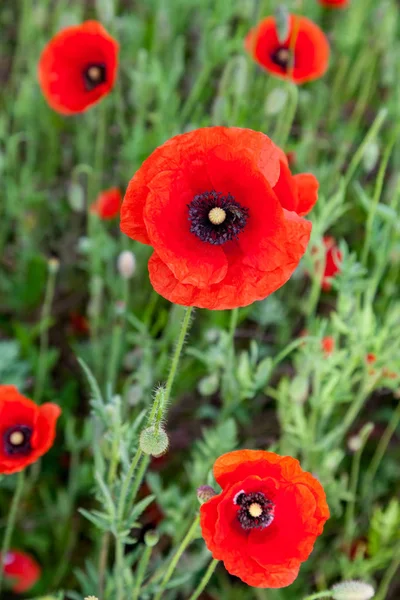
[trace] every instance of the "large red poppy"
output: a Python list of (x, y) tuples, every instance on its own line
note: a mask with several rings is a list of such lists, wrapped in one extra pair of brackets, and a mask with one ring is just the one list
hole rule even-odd
[(117, 72), (119, 44), (112, 38), (98, 21), (87, 21), (80, 25), (68, 27), (56, 34), (45, 47), (41, 55), (38, 67), (38, 78), (43, 93), (48, 103), (55, 111), (66, 115), (83, 112), (111, 91), (115, 81)]
[(319, 0), (319, 3), (323, 5), (323, 6), (332, 7), (344, 7), (348, 5), (349, 4), (349, 0)]
[(214, 476), (223, 491), (203, 504), (200, 509), (202, 535), (213, 557), (223, 562), (227, 570), (251, 586), (266, 588), (278, 588), (290, 585), (297, 577), (301, 563), (306, 560), (312, 551), (316, 539), (322, 532), (324, 524), (329, 517), (329, 511), (323, 487), (312, 475), (302, 470), (297, 460), (265, 451), (241, 450), (228, 453), (218, 458), (214, 466)]
[[(130, 181), (121, 210), (121, 230), (134, 239), (153, 246), (154, 252), (149, 262), (150, 279), (156, 291), (171, 301), (182, 305), (213, 309), (227, 309), (247, 305), (264, 298), (283, 285), (293, 273), (306, 249), (312, 225), (294, 211), (294, 202), (283, 184), (275, 189), (280, 178), (282, 154), (268, 137), (261, 133), (239, 128), (212, 127), (197, 130), (174, 137), (153, 152)], [(308, 197), (300, 205), (312, 204)], [(311, 192), (300, 186), (306, 196)], [(291, 177), (289, 170), (284, 176)]]
[(107, 220), (115, 218), (119, 213), (122, 201), (122, 196), (120, 190), (117, 188), (111, 188), (101, 192), (98, 196), (96, 200), (91, 207), (91, 212), (95, 213), (103, 220)]
[(328, 41), (322, 30), (312, 21), (303, 16), (289, 15), (289, 32), (287, 38), (283, 41), (279, 39), (275, 17), (268, 17), (261, 21), (248, 35), (245, 42), (246, 49), (258, 64), (271, 73), (278, 76), (291, 79), (294, 83), (299, 84), (319, 78), (325, 73), (328, 67), (330, 50)]
[(41, 574), (41, 568), (34, 558), (28, 554), (24, 552), (16, 550), (11, 550), (6, 553), (4, 561), (0, 553), (0, 566), (3, 565), (3, 570), (6, 578), (10, 580), (11, 590), (17, 593), (22, 593), (31, 589), (39, 579)]
[(52, 403), (47, 403), (39, 406), (19, 393), (16, 387), (9, 385), (0, 385), (0, 473), (11, 474), (22, 470), (27, 466), (31, 464), (48, 451), (54, 442), (57, 419), (61, 413), (60, 407)]

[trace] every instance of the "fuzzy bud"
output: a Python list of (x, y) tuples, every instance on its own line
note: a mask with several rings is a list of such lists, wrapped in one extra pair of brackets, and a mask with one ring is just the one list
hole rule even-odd
[(55, 274), (58, 272), (60, 264), (60, 262), (57, 258), (53, 257), (48, 260), (48, 269), (51, 273)]
[(201, 505), (202, 504), (203, 504), (209, 500), (216, 495), (215, 491), (212, 487), (207, 485), (202, 485), (204, 486), (200, 486), (197, 490), (197, 497)]
[(140, 435), (140, 447), (142, 451), (146, 454), (151, 455), (155, 457), (159, 457), (167, 452), (169, 445), (169, 441), (168, 436), (166, 432), (162, 426), (150, 426), (143, 430)]
[(136, 259), (134, 254), (131, 251), (128, 250), (121, 252), (118, 258), (117, 263), (118, 272), (119, 272), (122, 278), (126, 279), (130, 279), (134, 275), (136, 268)]
[(342, 582), (333, 586), (331, 590), (333, 600), (369, 600), (373, 598), (375, 594), (375, 590), (371, 585), (361, 581), (354, 581), (348, 581)]
[(98, 598), (94, 596), (88, 596), (83, 599), (85, 600), (98, 600)]
[(153, 547), (158, 543), (159, 539), (159, 535), (157, 531), (155, 530), (150, 530), (145, 533), (144, 537), (144, 541), (147, 547)]

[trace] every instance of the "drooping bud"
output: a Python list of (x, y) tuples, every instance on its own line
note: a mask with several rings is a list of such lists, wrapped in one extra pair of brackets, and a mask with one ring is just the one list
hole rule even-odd
[(290, 27), (290, 16), (288, 10), (285, 5), (281, 4), (276, 8), (275, 13), (275, 17), (277, 33), (278, 39), (280, 43), (284, 43), (287, 39), (289, 35)]
[(159, 457), (167, 452), (169, 445), (169, 441), (168, 436), (166, 432), (162, 426), (151, 426), (146, 428), (141, 432), (140, 437), (140, 448), (144, 453), (155, 457)]
[(149, 547), (153, 547), (158, 543), (159, 539), (159, 533), (155, 530), (150, 530), (145, 533), (144, 537), (145, 545)]
[(60, 262), (57, 257), (53, 257), (48, 260), (48, 271), (54, 274), (58, 272), (60, 264)]
[(374, 588), (370, 584), (360, 581), (352, 580), (339, 583), (333, 586), (331, 591), (333, 600), (369, 600), (373, 598), (375, 594)]
[(134, 254), (131, 251), (128, 250), (121, 252), (118, 258), (117, 263), (118, 272), (119, 272), (122, 278), (126, 279), (130, 279), (134, 275), (136, 268), (136, 259)]
[(197, 490), (197, 497), (201, 505), (202, 504), (203, 504), (209, 500), (216, 495), (215, 491), (212, 487), (207, 485), (202, 485), (204, 486), (200, 486)]

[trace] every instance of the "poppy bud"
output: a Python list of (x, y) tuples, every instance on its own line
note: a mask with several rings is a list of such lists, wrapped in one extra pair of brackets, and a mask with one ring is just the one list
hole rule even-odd
[(48, 260), (48, 268), (49, 272), (55, 274), (58, 272), (60, 264), (60, 262), (57, 258), (53, 257)]
[(117, 265), (118, 271), (122, 278), (126, 279), (130, 279), (134, 275), (136, 268), (136, 259), (134, 254), (130, 251), (126, 250), (126, 251), (121, 252), (118, 258)]
[(333, 586), (331, 591), (333, 600), (369, 600), (373, 598), (375, 594), (375, 590), (371, 585), (361, 581), (346, 581)]
[(140, 447), (142, 451), (146, 454), (158, 457), (164, 454), (168, 449), (169, 445), (169, 441), (168, 436), (162, 426), (150, 426), (143, 430), (140, 435)]
[(267, 116), (274, 115), (278, 114), (285, 106), (287, 101), (288, 95), (287, 91), (285, 89), (276, 87), (268, 95), (266, 99), (265, 106), (265, 112)]
[(94, 596), (88, 596), (83, 599), (85, 600), (98, 600), (98, 598)]
[(149, 547), (153, 547), (158, 543), (159, 539), (159, 535), (157, 531), (155, 530), (150, 530), (145, 533), (144, 537), (145, 545)]
[(209, 500), (216, 495), (215, 491), (212, 487), (207, 485), (202, 485), (204, 486), (200, 486), (197, 490), (197, 497), (201, 505), (202, 504), (203, 504)]

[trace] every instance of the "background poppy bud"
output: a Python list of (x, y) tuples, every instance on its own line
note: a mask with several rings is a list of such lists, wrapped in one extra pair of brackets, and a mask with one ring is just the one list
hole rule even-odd
[(150, 530), (145, 533), (144, 537), (145, 545), (149, 547), (153, 547), (158, 543), (159, 539), (159, 535), (157, 531), (155, 530)]
[(369, 600), (373, 598), (375, 594), (375, 590), (371, 585), (361, 581), (348, 581), (337, 584), (332, 587), (332, 596), (333, 600)]
[(117, 262), (117, 266), (119, 274), (125, 279), (130, 279), (134, 275), (136, 268), (136, 259), (134, 254), (130, 251), (126, 250), (126, 251), (121, 252), (118, 258)]
[(164, 454), (168, 449), (169, 445), (169, 441), (168, 436), (163, 427), (159, 426), (150, 426), (142, 431), (140, 435), (140, 446), (141, 450), (145, 453), (153, 456), (158, 457)]
[(49, 272), (54, 273), (54, 274), (58, 272), (60, 264), (60, 262), (57, 258), (53, 257), (48, 260), (48, 266)]
[(275, 13), (276, 24), (279, 42), (284, 42), (287, 38), (289, 34), (290, 27), (290, 23), (289, 14), (286, 6), (282, 4), (277, 7)]
[(215, 491), (212, 487), (207, 485), (202, 485), (204, 486), (200, 486), (197, 490), (197, 496), (200, 503), (201, 504), (205, 503), (206, 502), (216, 495)]

